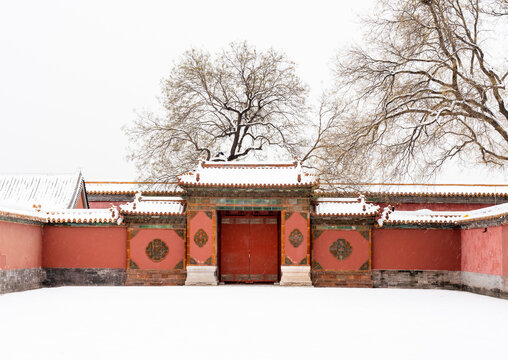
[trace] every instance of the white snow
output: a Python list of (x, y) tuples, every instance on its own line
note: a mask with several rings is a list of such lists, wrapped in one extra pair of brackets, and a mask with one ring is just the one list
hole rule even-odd
[(54, 222), (61, 223), (65, 222), (74, 223), (119, 223), (120, 217), (117, 207), (113, 207), (106, 209), (71, 209), (63, 211), (51, 211), (46, 213), (47, 218), (47, 222)]
[(79, 199), (83, 184), (83, 178), (80, 172), (66, 174), (34, 174), (30, 175), (10, 174), (0, 174), (0, 206), (11, 208), (24, 209), (30, 209), (35, 205), (40, 205), (45, 209), (69, 209), (75, 207)]
[(140, 191), (147, 193), (182, 193), (183, 191), (176, 183), (136, 182), (99, 182), (87, 181), (85, 186), (88, 194), (134, 194)]
[(112, 207), (108, 209), (65, 209), (57, 211), (40, 209), (40, 207), (34, 208), (30, 210), (10, 208), (0, 206), (0, 216), (36, 221), (43, 223), (114, 223), (121, 224), (122, 219), (116, 207)]
[(119, 206), (121, 213), (126, 214), (151, 215), (160, 215), (183, 214), (185, 210), (184, 201), (181, 197), (147, 197), (141, 196), (139, 192), (135, 197), (135, 201), (124, 204)]
[(201, 162), (196, 169), (179, 177), (180, 184), (203, 186), (307, 186), (317, 184), (317, 180), (315, 176), (305, 173), (299, 163), (276, 163), (272, 164), (260, 163), (226, 162)]
[(508, 202), (503, 204), (497, 205), (484, 208), (471, 211), (464, 215), (462, 220), (464, 221), (473, 220), (491, 217), (498, 217), (508, 215)]
[(40, 360), (161, 359), (388, 359), (507, 359), (506, 342), (508, 338), (508, 301), (469, 293), (440, 290), (309, 288), (288, 288), (276, 286), (219, 286), (215, 287), (68, 287), (44, 289), (0, 295), (0, 357), (7, 360), (32, 359)]
[(341, 192), (340, 188), (354, 188), (357, 192), (366, 193), (407, 196), (415, 195), (450, 196), (508, 196), (508, 184), (499, 184), (495, 185), (485, 184), (374, 184), (363, 184), (357, 185), (336, 183), (338, 184), (324, 184), (316, 191), (323, 194), (337, 192)]
[(440, 223), (459, 224), (465, 222), (490, 218), (499, 218), (508, 215), (508, 203), (492, 206), (475, 210), (463, 211), (433, 211), (428, 209), (424, 209), (413, 211), (397, 211), (389, 212), (388, 215), (387, 223)]
[(315, 214), (322, 216), (346, 216), (350, 215), (357, 216), (363, 216), (376, 215), (381, 207), (377, 205), (366, 203), (364, 197), (361, 196), (357, 199), (326, 198), (319, 198), (316, 203)]
[(426, 209), (420, 209), (422, 210), (410, 211), (400, 211), (398, 210), (387, 212), (388, 218), (383, 221), (390, 223), (445, 223), (454, 224), (462, 218), (468, 214), (468, 211), (434, 211)]

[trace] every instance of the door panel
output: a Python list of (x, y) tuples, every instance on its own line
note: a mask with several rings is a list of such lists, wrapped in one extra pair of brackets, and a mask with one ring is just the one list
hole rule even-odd
[[(235, 218), (223, 218), (221, 231), (221, 281), (235, 281), (238, 276), (248, 279), (249, 269), (249, 224), (236, 223)], [(222, 275), (233, 275), (233, 277), (229, 276), (223, 277)]]
[(274, 282), (278, 280), (279, 260), (278, 251), (278, 218), (276, 213), (272, 213), (267, 216), (256, 216), (251, 213), (248, 213), (241, 216), (234, 216), (223, 213), (221, 224), (221, 244), (220, 265), (221, 281), (260, 282)]
[(278, 239), (277, 218), (275, 217), (275, 223), (272, 221), (266, 221), (271, 218), (265, 217), (262, 219), (255, 219), (258, 220), (263, 220), (263, 222), (256, 224), (251, 222), (250, 227), (250, 251), (251, 255), (250, 260), (250, 270), (251, 276), (258, 275), (263, 275), (263, 279), (259, 281), (267, 281), (273, 279), (273, 275), (277, 276), (278, 272)]

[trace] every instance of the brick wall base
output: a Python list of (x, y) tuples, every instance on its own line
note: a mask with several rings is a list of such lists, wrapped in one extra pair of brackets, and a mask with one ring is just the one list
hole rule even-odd
[(154, 270), (132, 269), (128, 269), (126, 275), (126, 285), (141, 286), (156, 286), (179, 285), (184, 285), (186, 278), (186, 270)]
[(412, 270), (373, 270), (373, 284), (375, 288), (407, 288), (430, 289), (440, 289), (461, 290), (461, 271), (434, 271)]
[(32, 269), (20, 269), (4, 270), (0, 270), (0, 294), (12, 292), (36, 289), (43, 287), (43, 283), (45, 279), (45, 273), (44, 269), (38, 268), (34, 268)]
[(461, 277), (462, 278), (463, 290), (479, 294), (508, 299), (508, 276), (501, 276), (497, 275), (483, 274), (468, 272), (462, 272)]
[(311, 278), (312, 276), (312, 284), (317, 287), (356, 287), (369, 288), (373, 287), (372, 274), (368, 271), (331, 271), (328, 270), (324, 271), (312, 271)]
[(126, 269), (92, 268), (46, 268), (46, 279), (43, 285), (47, 287), (66, 286), (93, 286), (97, 285), (114, 286), (125, 285), (126, 273)]

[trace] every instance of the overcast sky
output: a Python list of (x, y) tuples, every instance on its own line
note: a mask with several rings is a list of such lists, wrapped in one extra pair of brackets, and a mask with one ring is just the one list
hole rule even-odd
[[(374, 0), (332, 1), (164, 1), (0, 1), (0, 154), (0, 172), (67, 172), (81, 169), (87, 180), (134, 180), (137, 171), (126, 159), (128, 142), (120, 128), (135, 118), (134, 110), (157, 110), (161, 79), (167, 76), (173, 62), (189, 47), (202, 47), (213, 52), (236, 40), (245, 40), (260, 49), (272, 47), (283, 51), (298, 64), (299, 74), (312, 90), (311, 95), (317, 96), (330, 76), (330, 63), (336, 51), (361, 40), (361, 28), (357, 16), (372, 11)], [(464, 168), (461, 174), (438, 179), (447, 182), (485, 182), (499, 180), (498, 176), (486, 177)]]

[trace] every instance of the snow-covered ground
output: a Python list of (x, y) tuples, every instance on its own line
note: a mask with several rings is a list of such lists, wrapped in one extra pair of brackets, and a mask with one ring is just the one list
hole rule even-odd
[(289, 288), (274, 286), (221, 286), (217, 287), (66, 287), (0, 295), (0, 359), (88, 359), (273, 359), (461, 359), (508, 358), (508, 301), (467, 293), (437, 290), (306, 288)]

